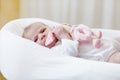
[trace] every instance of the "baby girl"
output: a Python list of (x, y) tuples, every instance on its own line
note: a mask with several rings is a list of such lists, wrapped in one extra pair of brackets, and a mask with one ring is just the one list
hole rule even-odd
[[(25, 28), (23, 35), (23, 37), (31, 40), (35, 42), (36, 43), (49, 48), (52, 50), (54, 49), (59, 51), (62, 50), (66, 53), (64, 54), (68, 53), (68, 55), (74, 56), (91, 60), (103, 61), (107, 62), (120, 63), (120, 44), (119, 42), (120, 38), (119, 38), (116, 40), (104, 39), (100, 37), (102, 37), (102, 33), (100, 32), (97, 33), (99, 34), (96, 34), (87, 27), (86, 26), (82, 25), (81, 25), (77, 28), (78, 27), (73, 27), (71, 28), (66, 25), (62, 25), (57, 27), (50, 27), (46, 25), (45, 24), (40, 22), (35, 22), (37, 23), (34, 23)], [(84, 26), (83, 28), (80, 27)]]

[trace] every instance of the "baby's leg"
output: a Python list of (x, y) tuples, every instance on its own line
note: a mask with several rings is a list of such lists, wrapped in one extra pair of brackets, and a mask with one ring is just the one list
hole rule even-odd
[(119, 43), (120, 41), (120, 37), (118, 37), (114, 39), (117, 40)]
[(120, 52), (116, 52), (112, 54), (109, 59), (108, 62), (115, 63), (119, 63), (120, 65)]

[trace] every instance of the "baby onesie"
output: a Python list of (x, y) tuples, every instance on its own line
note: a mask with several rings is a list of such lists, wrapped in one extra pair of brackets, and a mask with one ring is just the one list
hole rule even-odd
[(110, 56), (114, 53), (118, 51), (120, 51), (120, 43), (118, 41), (110, 39), (102, 39), (101, 42), (101, 46), (100, 48), (96, 48), (91, 45), (90, 43), (86, 44), (79, 44), (78, 41), (75, 41), (67, 39), (63, 39), (60, 41), (52, 48), (50, 49), (60, 55), (71, 56), (78, 57), (90, 60), (103, 61), (107, 62)]

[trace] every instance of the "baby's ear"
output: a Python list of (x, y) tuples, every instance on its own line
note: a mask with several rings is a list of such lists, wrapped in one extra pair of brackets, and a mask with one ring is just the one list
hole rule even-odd
[(45, 46), (47, 46), (51, 44), (52, 44), (52, 43), (55, 39), (55, 37), (53, 33), (54, 32), (49, 32), (46, 39), (45, 44)]

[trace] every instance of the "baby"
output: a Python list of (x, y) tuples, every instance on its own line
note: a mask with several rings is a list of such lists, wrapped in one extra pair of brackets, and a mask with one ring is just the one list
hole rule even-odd
[[(54, 46), (55, 46), (55, 44), (63, 38), (70, 39), (72, 39), (69, 33), (62, 27), (55, 27), (54, 29), (54, 33), (52, 33), (53, 38), (54, 38), (52, 42), (53, 43), (48, 44), (50, 45), (45, 45), (48, 34), (51, 34), (51, 31), (53, 31), (53, 28), (49, 27), (43, 23), (39, 22), (35, 22), (37, 23), (34, 23), (30, 25), (26, 28), (25, 29), (23, 35), (23, 37), (31, 40), (43, 46), (50, 48)], [(55, 33), (58, 35), (53, 34)]]
[[(81, 44), (80, 45), (78, 40), (73, 40), (75, 39), (75, 35), (73, 31), (67, 31), (70, 29), (65, 29), (64, 25), (62, 25), (58, 27), (49, 27), (43, 23), (39, 22), (35, 22), (37, 23), (34, 23), (30, 25), (26, 28), (25, 29), (23, 35), (23, 37), (31, 40), (35, 42), (36, 43), (49, 48), (51, 49), (55, 49), (59, 51), (60, 48), (62, 50), (67, 52), (64, 53), (69, 53), (68, 55), (79, 57), (92, 60), (103, 61), (107, 62), (120, 63), (120, 46), (119, 39), (120, 41), (119, 37), (117, 40), (103, 39), (101, 39), (101, 35), (98, 36), (101, 41), (100, 43), (100, 47), (99, 48), (95, 48), (95, 47), (91, 45), (91, 41), (92, 37), (88, 38), (90, 39), (85, 39), (88, 40), (88, 43)], [(90, 36), (91, 36), (90, 34), (87, 38)], [(48, 41), (49, 43), (45, 42)], [(71, 28), (70, 30), (72, 30)], [(84, 39), (83, 41), (85, 41)], [(49, 38), (50, 37), (52, 38)]]

